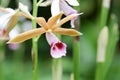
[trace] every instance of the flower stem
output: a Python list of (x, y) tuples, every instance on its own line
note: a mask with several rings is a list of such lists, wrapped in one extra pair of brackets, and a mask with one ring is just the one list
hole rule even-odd
[(57, 59), (53, 59), (52, 72), (53, 76), (53, 80), (62, 80), (62, 69), (61, 58)]
[[(73, 47), (73, 75), (74, 79), (72, 80), (80, 80), (80, 41), (78, 36), (76, 36), (75, 38), (74, 36)], [(80, 29), (80, 17), (78, 17), (78, 18), (75, 22), (75, 28), (78, 32)], [(74, 9), (76, 9), (79, 13), (80, 11), (80, 6), (75, 6)], [(80, 0), (78, 0), (78, 1), (80, 5)]]
[[(33, 49), (32, 54), (33, 68), (33, 80), (38, 80), (38, 38), (36, 37), (32, 39), (32, 47)], [(36, 17), (37, 16), (38, 8), (37, 4), (37, 0), (33, 0), (33, 16)], [(37, 25), (34, 19), (32, 21), (32, 25), (33, 29), (37, 27)]]
[(100, 17), (100, 28), (104, 28), (102, 27), (106, 26), (108, 17), (109, 7), (110, 9), (110, 4), (111, 0), (103, 0), (102, 5), (102, 7)]
[(1, 41), (0, 44), (0, 79), (3, 80), (4, 80), (3, 73), (3, 68), (2, 70), (4, 61), (5, 51), (5, 42)]
[(73, 70), (74, 74), (74, 80), (80, 80), (80, 72), (79, 67), (80, 69), (79, 65), (80, 61), (80, 42), (78, 40), (74, 39), (73, 46), (73, 58), (74, 66)]

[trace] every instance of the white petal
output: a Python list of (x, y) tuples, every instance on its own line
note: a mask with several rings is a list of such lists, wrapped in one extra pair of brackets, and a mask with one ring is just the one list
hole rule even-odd
[(11, 30), (9, 34), (9, 38), (12, 39), (18, 35), (20, 31), (19, 30), (18, 26), (17, 26)]
[(52, 4), (51, 5), (51, 12), (52, 16), (55, 16), (59, 14), (60, 13), (60, 9), (59, 4), (60, 0), (53, 0)]
[(48, 42), (50, 46), (54, 43), (58, 42), (60, 40), (51, 32), (46, 32), (46, 36), (47, 42)]
[(37, 5), (37, 6), (41, 6), (44, 7), (49, 6), (52, 2), (52, 0), (46, 0), (45, 2), (41, 2), (44, 0), (40, 0)]
[(16, 13), (14, 12), (16, 11), (11, 8), (6, 8), (7, 11), (11, 13)]
[(79, 2), (76, 0), (66, 0), (70, 5), (75, 6), (79, 6)]
[(26, 14), (32, 18), (32, 16), (29, 11), (27, 6), (21, 3), (19, 3), (19, 9)]
[(6, 24), (7, 24), (11, 17), (12, 16), (16, 13), (11, 12), (13, 13), (9, 13), (1, 16), (0, 19), (0, 29), (4, 28)]
[(32, 29), (32, 25), (31, 21), (25, 21), (22, 26), (22, 30), (25, 32), (26, 31), (28, 31)]

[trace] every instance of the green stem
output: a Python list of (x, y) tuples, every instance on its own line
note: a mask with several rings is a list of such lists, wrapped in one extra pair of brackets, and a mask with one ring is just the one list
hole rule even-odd
[(62, 80), (62, 69), (61, 58), (57, 59), (53, 59), (52, 72), (53, 76), (53, 80)]
[(102, 62), (100, 63), (101, 62), (97, 63), (96, 73), (95, 80), (104, 80), (103, 75), (103, 69), (104, 67)]
[[(80, 41), (78, 36), (76, 37), (74, 37), (73, 46), (73, 74), (74, 72), (73, 76), (74, 74), (74, 79), (72, 80), (80, 80), (80, 69), (79, 71), (80, 67), (79, 64), (80, 66)], [(79, 31), (80, 27), (80, 18), (78, 18), (75, 23), (75, 29)], [(79, 13), (80, 9), (80, 6), (77, 6), (73, 8), (76, 9)], [(80, 3), (80, 0), (77, 1)]]
[(34, 38), (32, 42), (33, 44), (33, 51), (32, 55), (33, 63), (33, 80), (38, 80), (38, 44), (37, 46), (38, 40), (37, 42)]
[(80, 61), (80, 42), (78, 40), (74, 40), (73, 45), (73, 56), (74, 66), (74, 70), (73, 68), (74, 72), (73, 70), (74, 74), (74, 80), (80, 80), (80, 72), (79, 67), (80, 69), (79, 65)]
[[(33, 80), (38, 80), (38, 38), (36, 37), (32, 39), (32, 43), (33, 47), (32, 45), (33, 49), (32, 55), (33, 67)], [(33, 0), (33, 16), (36, 17), (37, 16), (38, 8), (37, 4), (37, 0)], [(37, 28), (37, 24), (36, 24), (35, 20), (32, 20), (32, 25), (33, 29), (36, 28)]]
[[(80, 80), (80, 41), (78, 36), (76, 37), (74, 37), (73, 46), (73, 72), (74, 74), (73, 75), (74, 79), (72, 80)], [(75, 24), (75, 28), (78, 32), (80, 29), (80, 17), (76, 20)], [(73, 8), (76, 9), (79, 13), (80, 9), (80, 6), (77, 6)], [(80, 0), (77, 1), (80, 3)]]
[[(102, 5), (102, 7), (100, 17), (100, 28), (104, 28), (102, 27), (106, 26), (107, 22), (109, 9), (110, 5), (110, 0), (103, 0)], [(108, 2), (107, 3), (107, 1), (108, 1)], [(106, 3), (106, 4), (105, 5), (105, 3)]]
[(0, 44), (0, 80), (4, 80), (3, 73), (3, 68), (2, 70), (4, 61), (5, 53), (5, 42), (1, 41)]

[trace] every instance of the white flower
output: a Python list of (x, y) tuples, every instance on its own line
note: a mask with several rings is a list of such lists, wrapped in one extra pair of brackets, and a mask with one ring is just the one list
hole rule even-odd
[[(75, 6), (79, 6), (79, 2), (78, 4), (77, 0), (48, 0), (42, 3), (42, 0), (40, 0), (38, 4), (40, 6), (46, 6), (51, 4), (51, 12), (52, 16), (54, 16), (58, 14), (62, 11), (63, 11), (66, 16), (71, 15), (69, 14), (74, 14), (79, 13), (65, 2), (67, 1), (70, 5)], [(74, 23), (77, 18), (77, 17), (71, 20), (71, 27), (74, 28), (75, 27)]]

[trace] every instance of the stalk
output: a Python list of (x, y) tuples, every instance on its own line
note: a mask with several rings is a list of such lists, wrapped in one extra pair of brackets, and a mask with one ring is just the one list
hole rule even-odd
[(53, 59), (53, 64), (52, 68), (53, 80), (62, 80), (62, 69), (61, 58), (57, 59)]
[[(80, 40), (78, 36), (76, 37), (74, 37), (73, 44), (73, 75), (74, 79), (72, 80), (80, 80)], [(80, 18), (79, 16), (75, 23), (75, 28), (78, 32), (80, 29)], [(80, 6), (77, 6), (73, 8), (76, 9), (79, 13), (80, 11)], [(80, 3), (80, 0), (77, 1)]]
[(108, 16), (110, 5), (111, 0), (103, 0), (102, 5), (102, 7), (100, 17), (100, 28), (104, 28), (102, 27), (106, 26), (107, 22)]
[(4, 80), (3, 73), (3, 68), (2, 70), (4, 61), (5, 53), (5, 43), (6, 42), (2, 41), (0, 43), (0, 80)]
[[(33, 68), (33, 80), (38, 80), (38, 38), (36, 37), (32, 39), (32, 51), (33, 49), (32, 54)], [(33, 0), (33, 16), (36, 17), (37, 16), (38, 8), (37, 4), (37, 0)], [(37, 28), (37, 25), (34, 19), (32, 21), (32, 25), (33, 29)]]
[(73, 47), (73, 60), (74, 64), (73, 62), (74, 65), (73, 70), (74, 76), (74, 80), (80, 80), (80, 68), (79, 70), (80, 66), (79, 68), (80, 60), (80, 44), (79, 40), (75, 39), (74, 38)]

